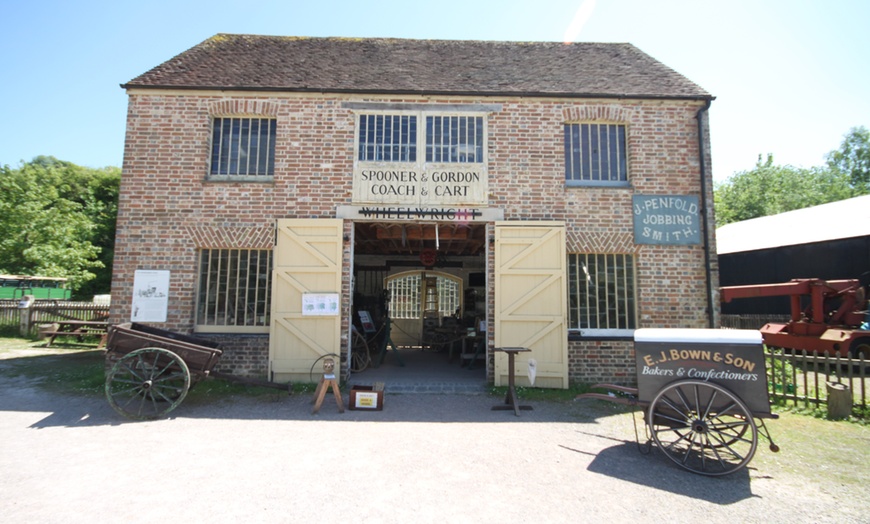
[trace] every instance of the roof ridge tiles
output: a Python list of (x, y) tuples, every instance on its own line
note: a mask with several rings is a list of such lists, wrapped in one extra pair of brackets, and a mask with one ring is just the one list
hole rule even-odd
[(530, 96), (713, 99), (706, 91), (629, 43), (578, 42), (574, 43), (470, 40), (429, 40), (379, 37), (375, 38), (274, 36), (219, 33), (126, 83), (123, 88), (149, 88), (387, 93)]

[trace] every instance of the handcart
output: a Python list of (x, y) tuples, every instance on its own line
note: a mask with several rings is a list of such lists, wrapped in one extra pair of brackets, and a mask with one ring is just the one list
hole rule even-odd
[(120, 414), (133, 419), (155, 419), (167, 414), (181, 404), (188, 392), (194, 385), (208, 376), (217, 377), (259, 386), (290, 390), (290, 385), (256, 380), (218, 373), (214, 371), (222, 353), (217, 343), (193, 336), (180, 334), (138, 323), (125, 323), (108, 327), (106, 362), (107, 372), (105, 390), (110, 405)]
[(771, 452), (779, 451), (764, 423), (765, 418), (778, 418), (770, 410), (765, 363), (760, 331), (751, 330), (678, 329), (638, 329), (634, 335), (637, 370), (637, 388), (608, 384), (596, 384), (592, 389), (608, 389), (608, 393), (583, 393), (576, 398), (593, 398), (642, 407), (647, 431), (647, 448), (653, 442), (674, 463), (694, 473), (710, 476), (726, 475), (739, 470), (748, 464), (755, 454), (760, 428), (770, 444)]

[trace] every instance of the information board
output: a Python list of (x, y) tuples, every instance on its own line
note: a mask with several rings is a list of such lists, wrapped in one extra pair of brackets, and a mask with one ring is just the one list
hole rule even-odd
[(134, 281), (131, 314), (131, 322), (166, 322), (167, 318), (170, 271), (166, 270), (136, 270), (134, 274)]

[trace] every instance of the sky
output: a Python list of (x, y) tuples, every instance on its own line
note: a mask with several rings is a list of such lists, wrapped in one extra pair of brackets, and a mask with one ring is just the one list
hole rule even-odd
[(808, 168), (824, 165), (826, 153), (838, 148), (851, 128), (870, 125), (869, 3), (865, 0), (804, 1), (800, 0), (441, 0), (433, 3), (404, 0), (244, 0), (153, 0), (143, 1), (51, 0), (0, 0), (0, 164), (15, 168), (37, 156), (48, 155), (87, 167), (122, 166), (127, 97), (120, 85), (218, 33), (275, 35), (576, 42), (629, 42), (716, 96), (710, 111), (713, 178), (720, 183), (736, 172), (752, 170), (760, 156), (773, 155), (774, 164)]

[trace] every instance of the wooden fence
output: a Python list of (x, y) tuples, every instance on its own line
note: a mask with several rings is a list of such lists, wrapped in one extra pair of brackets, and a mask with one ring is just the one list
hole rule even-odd
[(4, 327), (9, 326), (19, 326), (19, 312), (18, 307), (19, 301), (17, 300), (2, 299), (0, 302), (0, 326)]
[(108, 319), (109, 313), (109, 305), (89, 302), (80, 302), (60, 300), (37, 300), (33, 302), (27, 308), (21, 308), (18, 300), (0, 300), (0, 327), (19, 328), (19, 332), (25, 336), (35, 333), (39, 325), (68, 320), (101, 321)]
[[(827, 406), (832, 391), (841, 391), (845, 387), (852, 393), (851, 405), (866, 414), (870, 384), (870, 361), (862, 354), (859, 358), (839, 357), (828, 355), (809, 354), (805, 351), (790, 353), (779, 350), (765, 352), (771, 401), (782, 400), (791, 405), (807, 408)], [(838, 387), (829, 387), (829, 383), (838, 384)]]

